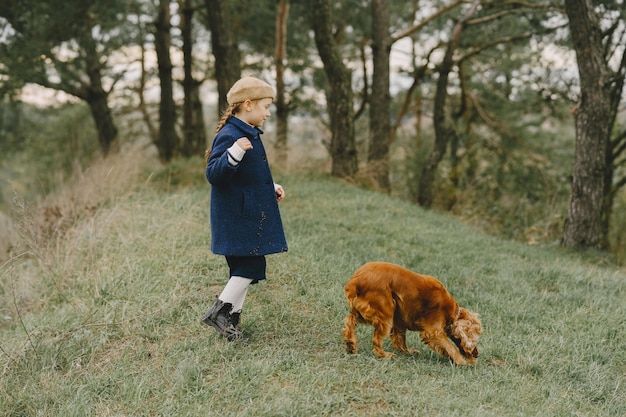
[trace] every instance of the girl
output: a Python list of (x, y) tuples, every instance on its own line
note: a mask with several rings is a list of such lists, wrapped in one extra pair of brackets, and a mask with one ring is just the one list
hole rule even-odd
[(273, 181), (264, 147), (260, 136), (263, 132), (260, 128), (270, 115), (269, 108), (274, 98), (274, 90), (270, 85), (254, 77), (244, 77), (235, 83), (227, 94), (228, 108), (219, 122), (211, 150), (205, 153), (207, 164), (205, 174), (211, 186), (210, 219), (212, 238), (211, 248), (213, 253), (225, 256), (230, 270), (230, 278), (226, 286), (202, 319), (230, 341), (243, 340), (243, 333), (239, 325), (240, 316), (249, 285), (254, 284), (266, 278), (266, 264), (265, 255), (288, 251), (278, 205), (285, 196), (284, 189)]

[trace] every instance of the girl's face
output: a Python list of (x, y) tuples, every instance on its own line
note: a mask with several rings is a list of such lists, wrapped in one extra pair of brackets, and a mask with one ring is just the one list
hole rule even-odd
[(272, 98), (264, 98), (252, 101), (247, 100), (242, 103), (241, 111), (237, 115), (240, 119), (253, 126), (261, 127), (266, 119), (271, 115), (269, 109), (272, 103)]

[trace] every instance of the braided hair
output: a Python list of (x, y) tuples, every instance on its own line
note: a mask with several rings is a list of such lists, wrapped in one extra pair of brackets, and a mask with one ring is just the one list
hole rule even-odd
[[(215, 133), (217, 134), (223, 127), (229, 118), (235, 115), (239, 110), (241, 103), (235, 103), (229, 105), (225, 112), (223, 113), (221, 118), (218, 123)], [(206, 164), (208, 162), (210, 155), (211, 149), (207, 148), (204, 155)]]

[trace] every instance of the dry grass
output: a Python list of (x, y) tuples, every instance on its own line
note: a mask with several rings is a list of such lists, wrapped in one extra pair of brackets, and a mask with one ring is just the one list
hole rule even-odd
[(14, 189), (14, 197), (12, 209), (12, 222), (5, 228), (12, 232), (6, 235), (5, 242), (7, 258), (2, 269), (4, 279), (0, 283), (0, 314), (10, 317), (11, 305), (19, 305), (22, 310), (27, 306), (42, 305), (38, 292), (43, 290), (41, 281), (37, 276), (25, 271), (19, 271), (19, 279), (15, 278), (17, 265), (25, 259), (29, 262), (38, 262), (39, 266), (50, 279), (50, 283), (61, 298), (65, 287), (73, 285), (71, 276), (75, 276), (77, 259), (84, 255), (84, 236), (90, 236), (89, 228), (98, 227), (107, 228), (106, 224), (97, 226), (93, 223), (98, 212), (128, 198), (149, 180), (147, 168), (153, 163), (136, 152), (132, 151), (96, 161), (86, 171), (79, 171), (73, 181), (61, 187), (59, 192), (46, 196), (35, 202), (26, 201)]

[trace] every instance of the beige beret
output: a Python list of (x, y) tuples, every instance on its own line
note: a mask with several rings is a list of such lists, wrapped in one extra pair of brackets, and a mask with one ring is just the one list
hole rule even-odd
[(263, 81), (251, 76), (241, 78), (241, 79), (235, 82), (227, 94), (227, 100), (230, 105), (243, 102), (247, 99), (256, 100), (266, 98), (274, 99), (275, 95), (274, 89), (270, 85)]

